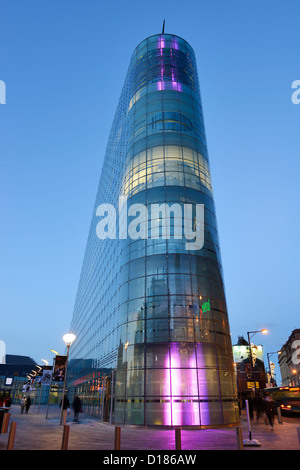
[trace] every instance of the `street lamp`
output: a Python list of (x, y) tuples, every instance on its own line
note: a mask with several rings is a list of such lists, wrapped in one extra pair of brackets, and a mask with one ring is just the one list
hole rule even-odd
[(63, 340), (68, 348), (69, 348), (74, 341), (75, 341), (76, 337), (74, 334), (70, 333), (63, 335)]
[(59, 355), (59, 353), (53, 349), (51, 349), (49, 350), (55, 354), (55, 355)]
[(267, 329), (263, 329), (261, 330), (249, 331), (247, 332), (249, 348), (250, 352), (250, 359), (251, 363), (252, 375), (254, 386), (254, 392), (256, 395), (256, 386), (254, 374), (253, 359), (252, 354), (251, 343), (250, 341), (253, 336), (258, 333), (268, 334), (268, 330)]
[(64, 407), (64, 400), (66, 384), (67, 370), (69, 354), (69, 351), (70, 347), (74, 341), (75, 341), (76, 337), (74, 334), (70, 333), (63, 335), (63, 341), (65, 342), (67, 349), (67, 355), (66, 362), (64, 379), (63, 392), (61, 410), (61, 417), (60, 424), (62, 424), (63, 415)]
[(268, 367), (269, 365), (270, 378), (272, 384), (272, 375), (271, 371), (270, 358), (273, 354), (280, 354), (280, 351), (275, 351), (277, 352), (273, 352), (267, 353)]

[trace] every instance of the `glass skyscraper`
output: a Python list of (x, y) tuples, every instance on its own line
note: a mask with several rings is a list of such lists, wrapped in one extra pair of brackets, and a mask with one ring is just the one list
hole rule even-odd
[[(239, 420), (235, 378), (215, 211), (197, 71), (194, 51), (184, 39), (170, 34), (158, 34), (145, 39), (134, 50), (110, 133), (91, 223), (71, 326), (77, 337), (70, 351), (69, 388), (81, 397), (86, 411), (102, 419), (115, 423), (155, 426), (212, 426), (236, 424)], [(193, 244), (192, 237), (200, 233), (200, 246)], [(197, 208), (202, 208), (204, 219), (197, 220)], [(151, 221), (139, 218), (143, 212), (151, 216)]]

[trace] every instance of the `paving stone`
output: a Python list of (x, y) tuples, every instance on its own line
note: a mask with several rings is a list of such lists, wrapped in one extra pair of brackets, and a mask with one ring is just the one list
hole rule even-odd
[[(60, 410), (58, 406), (49, 407), (48, 419), (46, 416), (46, 406), (31, 408), (28, 414), (21, 414), (19, 405), (13, 405), (11, 409), (10, 422), (16, 422), (16, 432), (14, 444), (14, 450), (60, 450), (61, 446), (64, 426), (60, 424)], [(82, 412), (78, 423), (73, 422), (73, 415), (68, 415), (67, 422), (69, 433), (68, 450), (100, 450), (105, 451), (114, 449), (114, 440), (115, 426), (100, 421)], [(297, 427), (300, 427), (300, 415), (291, 417), (283, 417), (283, 424), (279, 424), (276, 417), (273, 429), (261, 419), (257, 424), (256, 420), (251, 422), (252, 438), (257, 440), (261, 443), (261, 447), (244, 447), (244, 450), (300, 450), (297, 431)], [(121, 427), (121, 450), (175, 450), (175, 431), (133, 427)], [(236, 428), (225, 428), (227, 429), (191, 430), (181, 430), (181, 436), (182, 450), (237, 450)], [(247, 420), (244, 412), (241, 414), (241, 426), (244, 440), (248, 438)], [(8, 440), (8, 434), (0, 434), (0, 450), (6, 449)]]

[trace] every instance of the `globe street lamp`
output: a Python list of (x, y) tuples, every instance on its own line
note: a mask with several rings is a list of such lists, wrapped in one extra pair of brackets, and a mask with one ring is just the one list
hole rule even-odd
[(70, 333), (63, 335), (63, 341), (65, 342), (67, 349), (67, 353), (66, 362), (64, 379), (63, 392), (62, 398), (61, 413), (61, 417), (60, 424), (62, 424), (63, 415), (64, 409), (64, 401), (66, 384), (67, 370), (69, 354), (69, 351), (70, 347), (74, 341), (75, 341), (76, 337), (74, 334)]

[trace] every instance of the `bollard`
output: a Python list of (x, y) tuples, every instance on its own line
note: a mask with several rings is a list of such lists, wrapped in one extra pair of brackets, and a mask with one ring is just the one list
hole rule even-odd
[(0, 434), (2, 430), (2, 425), (4, 417), (4, 410), (0, 410)]
[(11, 422), (10, 430), (9, 435), (7, 447), (7, 450), (13, 450), (15, 437), (16, 427), (16, 422)]
[(63, 425), (66, 425), (67, 419), (67, 410), (64, 410), (63, 413)]
[(279, 424), (283, 424), (282, 420), (281, 411), (280, 407), (277, 407), (276, 410), (277, 410), (277, 414), (278, 422)]
[(237, 427), (236, 429), (237, 435), (237, 446), (238, 450), (244, 450), (243, 437), (242, 433), (242, 429), (241, 427)]
[(68, 449), (69, 431), (70, 427), (68, 425), (64, 425), (63, 434), (61, 449), (62, 450), (66, 450)]
[(249, 438), (243, 440), (243, 445), (246, 446), (261, 446), (261, 442), (255, 439), (252, 439), (252, 435), (251, 428), (250, 420), (249, 405), (248, 400), (245, 400), (247, 416), (248, 432)]
[(300, 447), (300, 427), (297, 427), (297, 432), (299, 444)]
[(8, 429), (8, 427), (10, 419), (10, 413), (6, 413), (4, 416), (4, 417), (2, 425), (1, 433), (7, 433)]
[(181, 450), (181, 430), (177, 428), (175, 430), (175, 442), (176, 446), (175, 449), (177, 450)]
[(114, 450), (120, 450), (121, 433), (121, 428), (119, 427), (115, 427), (115, 435)]

